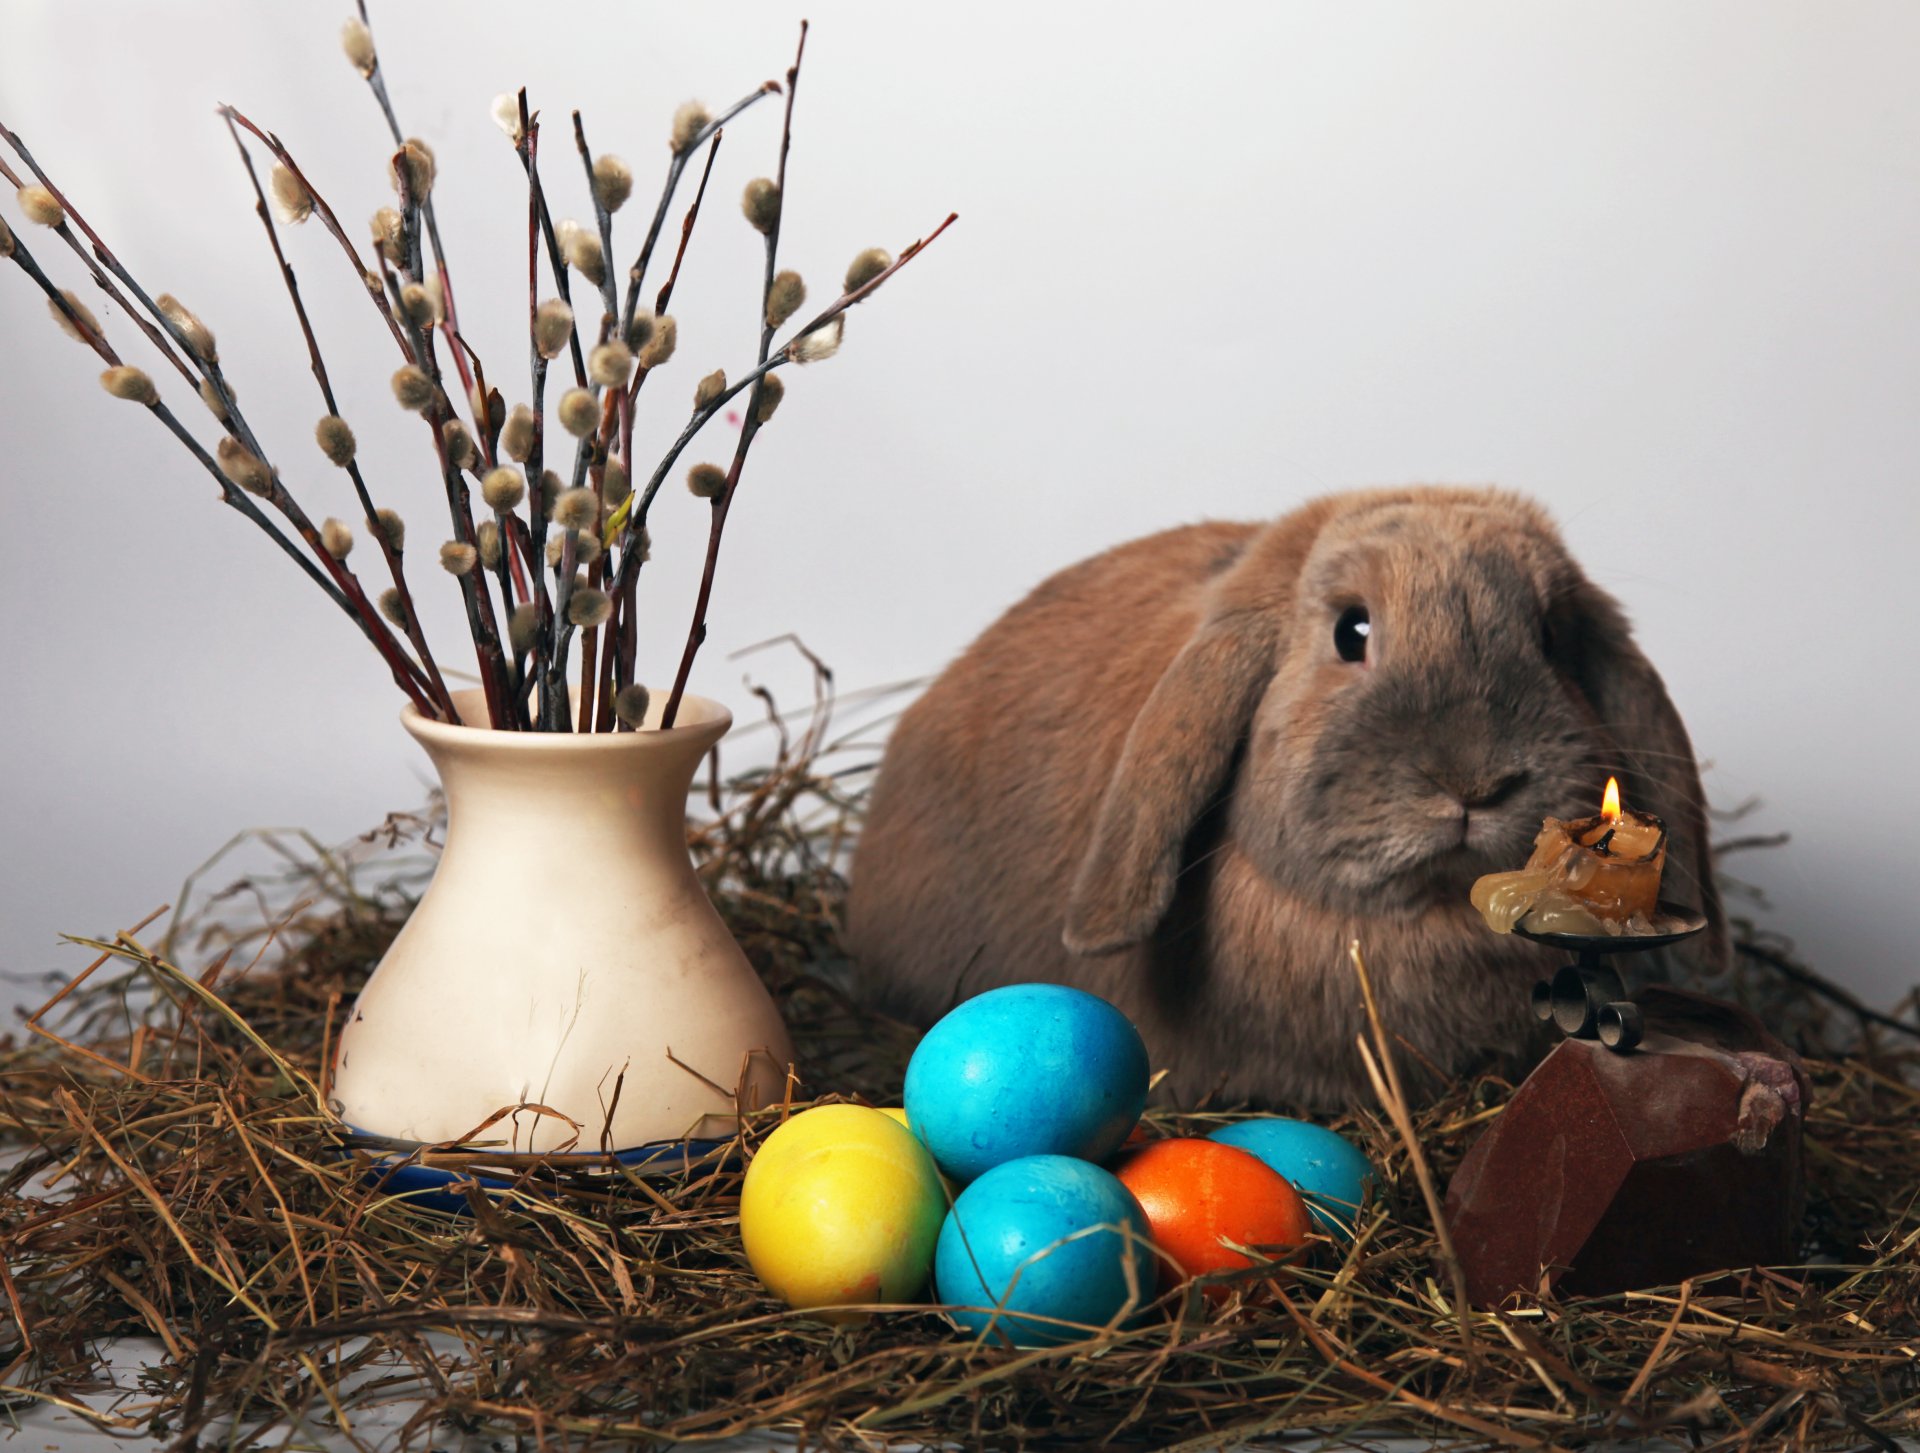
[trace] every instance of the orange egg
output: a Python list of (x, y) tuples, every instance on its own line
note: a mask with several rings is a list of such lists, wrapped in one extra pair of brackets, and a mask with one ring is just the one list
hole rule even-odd
[[(1286, 1180), (1249, 1152), (1209, 1140), (1182, 1138), (1154, 1142), (1128, 1154), (1114, 1172), (1143, 1207), (1157, 1245), (1190, 1277), (1251, 1266), (1250, 1258), (1222, 1243), (1226, 1240), (1278, 1256), (1283, 1248), (1304, 1249), (1313, 1231), (1307, 1205)], [(1162, 1260), (1162, 1280), (1169, 1283), (1178, 1279)], [(1209, 1288), (1209, 1296), (1225, 1297), (1227, 1288)]]

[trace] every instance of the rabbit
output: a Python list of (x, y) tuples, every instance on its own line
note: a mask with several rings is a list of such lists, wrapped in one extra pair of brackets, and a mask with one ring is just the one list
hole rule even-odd
[(1127, 543), (1055, 574), (1000, 618), (901, 716), (888, 743), (852, 863), (844, 936), (865, 999), (909, 1023), (929, 1024), (961, 999), (1000, 984), (1048, 980), (1098, 993), (1130, 1015), (1167, 1078), (1162, 1101), (1342, 1109), (1372, 1098), (1355, 1042), (1367, 1020), (1348, 945), (1358, 939), (1402, 1068), (1432, 1090), (1493, 1056), (1520, 1058), (1545, 1047), (1529, 1010), (1529, 989), (1565, 956), (1486, 927), (1467, 900), (1479, 874), (1520, 866), (1544, 818), (1592, 815), (1608, 775), (1618, 775), (1627, 805), (1663, 817), (1669, 833), (1662, 898), (1705, 912), (1710, 927), (1694, 944), (1695, 971), (1723, 966), (1728, 941), (1711, 868), (1703, 791), (1685, 727), (1614, 600), (1585, 577), (1536, 502), (1496, 488), (1431, 486), (1362, 490), (1317, 498), (1270, 524), (1202, 522)]

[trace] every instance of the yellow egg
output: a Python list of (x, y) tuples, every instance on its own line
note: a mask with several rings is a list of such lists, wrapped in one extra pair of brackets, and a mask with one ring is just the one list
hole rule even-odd
[(881, 1107), (879, 1112), (893, 1119), (904, 1127), (910, 1128), (905, 1109), (900, 1107)]
[(769, 1134), (748, 1167), (740, 1200), (741, 1237), (751, 1266), (768, 1290), (795, 1308), (814, 1309), (865, 1303), (910, 1302), (924, 1288), (947, 1203), (935, 1165), (922, 1143), (885, 1112), (852, 1105), (830, 1105), (802, 1111)]

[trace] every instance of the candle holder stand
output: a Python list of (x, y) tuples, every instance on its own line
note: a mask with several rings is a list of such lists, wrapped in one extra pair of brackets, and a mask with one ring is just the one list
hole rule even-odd
[(1639, 1045), (1645, 1033), (1641, 1009), (1627, 997), (1621, 975), (1609, 960), (1614, 955), (1652, 950), (1678, 943), (1702, 931), (1707, 926), (1704, 914), (1662, 901), (1656, 913), (1662, 931), (1647, 934), (1591, 935), (1528, 931), (1522, 922), (1512, 930), (1526, 939), (1575, 954), (1575, 959), (1532, 988), (1531, 1003), (1536, 1019), (1551, 1023), (1569, 1038), (1595, 1040), (1617, 1053), (1629, 1053)]

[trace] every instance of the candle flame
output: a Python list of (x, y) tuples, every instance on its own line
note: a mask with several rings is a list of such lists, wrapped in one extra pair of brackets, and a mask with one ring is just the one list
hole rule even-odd
[(1601, 812), (1602, 820), (1610, 824), (1618, 822), (1622, 815), (1620, 792), (1617, 779), (1610, 776), (1606, 785)]

